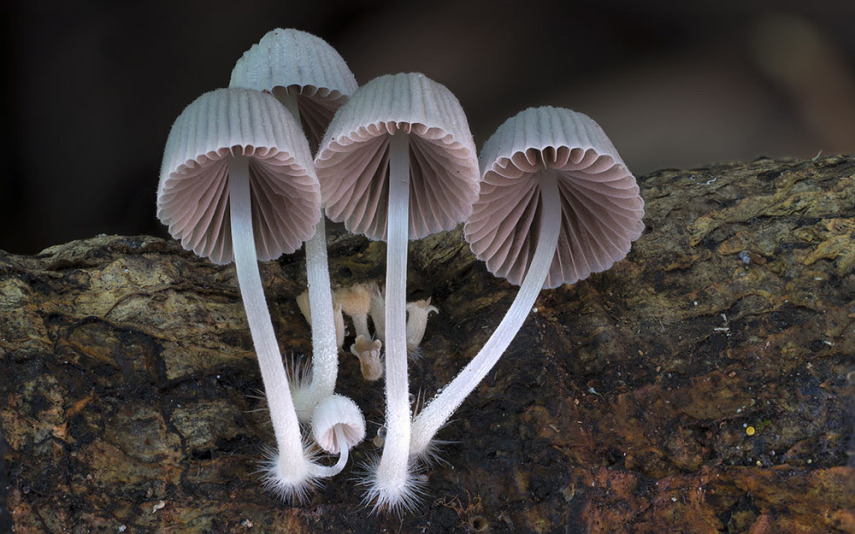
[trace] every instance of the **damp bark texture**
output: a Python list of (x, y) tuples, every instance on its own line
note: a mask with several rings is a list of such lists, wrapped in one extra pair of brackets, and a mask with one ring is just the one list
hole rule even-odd
[[(428, 493), (420, 509), (402, 518), (372, 515), (360, 505), (360, 492), (351, 474), (332, 478), (305, 506), (289, 507), (262, 491), (257, 472), (264, 448), (274, 444), (233, 266), (216, 266), (160, 238), (102, 236), (52, 247), (35, 256), (0, 255), (0, 532), (102, 531), (263, 532), (666, 532), (855, 532), (855, 470), (852, 466), (855, 360), (855, 157), (831, 156), (812, 161), (768, 160), (653, 173), (639, 179), (646, 206), (646, 230), (626, 259), (607, 272), (540, 294), (533, 312), (503, 358), (439, 434), (443, 461), (424, 471)], [(408, 301), (429, 297), (441, 312), (432, 317), (420, 349), (423, 357), (410, 366), (411, 391), (430, 397), (476, 354), (508, 308), (518, 288), (490, 275), (469, 251), (458, 230), (410, 243)], [(260, 266), (281, 353), (300, 359), (311, 352), (311, 333), (294, 300), (306, 287), (303, 255), (299, 253)], [(334, 225), (328, 237), (333, 285), (384, 281), (385, 245), (349, 235)], [(369, 422), (368, 439), (350, 453), (358, 466), (381, 452), (371, 441), (384, 417), (383, 383), (363, 381), (355, 358), (344, 355), (337, 390), (360, 404)]]

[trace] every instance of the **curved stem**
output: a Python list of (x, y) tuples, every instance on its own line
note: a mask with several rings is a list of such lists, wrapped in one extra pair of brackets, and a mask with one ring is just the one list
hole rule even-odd
[(377, 467), (376, 479), (393, 500), (408, 489), (408, 464), (411, 427), (407, 365), (406, 330), (406, 288), (409, 212), (409, 135), (399, 131), (390, 137), (389, 184), (387, 231), (387, 264), (385, 310), (386, 376), (386, 437), (380, 461)]
[(293, 467), (293, 473), (285, 473), (297, 479), (304, 468), (304, 459), (299, 424), (291, 396), (287, 376), (273, 329), (261, 282), (253, 233), (249, 171), (249, 158), (242, 156), (236, 156), (228, 158), (229, 176), (229, 203), (233, 252), (239, 287), (260, 368), (280, 458), (292, 458), (291, 462), (279, 464), (286, 469)]
[[(311, 383), (306, 387), (294, 390), (294, 402), (299, 420), (306, 422), (310, 420), (315, 406), (323, 399), (333, 394), (338, 371), (338, 355), (335, 320), (326, 246), (325, 218), (322, 207), (320, 217), (314, 236), (306, 242), (306, 264), (313, 348)], [(290, 93), (280, 93), (277, 98), (289, 111), (302, 129), (302, 124), (298, 104), (297, 95)]]
[(368, 318), (367, 314), (358, 314), (351, 317), (354, 325), (355, 334), (358, 336), (363, 336), (366, 340), (370, 340), (372, 336), (369, 331), (368, 326), (367, 318)]
[(316, 464), (312, 464), (310, 471), (312, 476), (320, 478), (327, 478), (332, 477), (340, 473), (344, 468), (348, 460), (349, 454), (349, 450), (346, 442), (342, 425), (335, 425), (334, 429), (336, 436), (337, 443), (339, 444), (339, 458), (336, 464), (332, 466), (324, 466)]
[(338, 370), (338, 353), (334, 313), (328, 262), (324, 216), (322, 212), (314, 236), (306, 242), (306, 266), (311, 315), (312, 344), (313, 350), (311, 384), (304, 391), (296, 390), (294, 399), (299, 419), (303, 421), (309, 421), (316, 405), (323, 399), (333, 394)]
[(556, 172), (546, 169), (539, 175), (541, 211), (539, 235), (535, 254), (517, 295), (502, 321), (482, 349), (446, 387), (414, 418), (410, 446), (412, 455), (418, 455), (427, 451), (431, 440), (439, 429), (493, 367), (516, 335), (529, 313), (545, 281), (554, 257), (561, 226), (561, 210)]

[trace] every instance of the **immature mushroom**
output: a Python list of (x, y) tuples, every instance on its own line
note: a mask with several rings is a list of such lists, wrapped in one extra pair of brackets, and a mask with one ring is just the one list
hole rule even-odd
[(273, 259), (284, 253), (292, 253), (313, 234), (319, 217), (320, 193), (307, 143), (295, 121), (272, 96), (244, 89), (220, 89), (203, 95), (188, 106), (175, 121), (168, 137), (158, 186), (157, 215), (184, 247), (218, 264), (229, 263), (234, 259), (240, 290), (259, 363), (277, 444), (277, 451), (269, 466), (266, 484), (287, 499), (301, 499), (312, 486), (316, 475), (308, 453), (303, 447), (297, 417), (289, 390), (287, 377), (272, 326), (263, 291), (257, 262)]
[(410, 449), (412, 455), (429, 456), (431, 441), (437, 431), (496, 363), (524, 322), (541, 289), (572, 283), (609, 268), (627, 254), (631, 245), (642, 233), (643, 202), (634, 178), (601, 128), (586, 115), (561, 108), (542, 107), (527, 109), (505, 122), (485, 144), (480, 159), (483, 175), (480, 197), (464, 230), (464, 235), (477, 257), (485, 262), (491, 272), (521, 286), (516, 298), (501, 323), (482, 349), (448, 385), (414, 418)]
[(416, 358), (420, 357), (418, 347), (424, 336), (429, 315), (431, 312), (438, 313), (438, 309), (430, 304), (431, 298), (407, 303), (407, 348), (409, 355)]
[(381, 76), (360, 88), (336, 114), (320, 145), (315, 162), (321, 180), (326, 212), (333, 221), (343, 221), (348, 230), (375, 240), (387, 239), (387, 263), (385, 311), (386, 419), (387, 434), (382, 455), (370, 476), (367, 499), (374, 502), (375, 508), (400, 510), (413, 504), (415, 499), (414, 478), (409, 468), (410, 417), (407, 366), (406, 326), (406, 274), (408, 239), (419, 239), (435, 232), (451, 229), (468, 217), (478, 193), (478, 169), (475, 149), (464, 113), (455, 97), (443, 86), (418, 73)]
[(373, 381), (379, 379), (382, 375), (382, 364), (380, 356), (382, 343), (378, 338), (373, 340), (368, 329), (368, 318), (371, 302), (371, 287), (367, 284), (356, 284), (349, 287), (341, 288), (334, 293), (334, 301), (341, 306), (344, 313), (352, 319), (356, 335), (355, 341), (351, 346), (351, 352), (360, 360), (360, 368), (363, 376), (366, 380)]
[(342, 288), (334, 292), (333, 300), (341, 305), (343, 313), (349, 316), (353, 322), (356, 336), (361, 336), (367, 339), (371, 338), (368, 328), (368, 316), (371, 300), (371, 296), (368, 284), (356, 284), (352, 286)]
[[(357, 88), (355, 78), (338, 52), (322, 39), (302, 31), (290, 29), (276, 29), (269, 32), (237, 61), (231, 75), (230, 86), (248, 88), (272, 93), (291, 113), (298, 123), (306, 123), (310, 145), (315, 146), (326, 129), (335, 112)], [(306, 243), (306, 266), (311, 314), (315, 319), (311, 322), (313, 351), (311, 380), (300, 387), (292, 380), (294, 401), (300, 421), (308, 421), (318, 401), (333, 393), (338, 370), (338, 352), (340, 333), (332, 302), (326, 245), (325, 220), (321, 213), (316, 232)]]
[(382, 341), (376, 339), (374, 340), (367, 339), (363, 336), (357, 336), (356, 340), (351, 346), (351, 352), (359, 359), (361, 373), (364, 379), (370, 381), (375, 381), (382, 377), (383, 373), (383, 364), (381, 356)]

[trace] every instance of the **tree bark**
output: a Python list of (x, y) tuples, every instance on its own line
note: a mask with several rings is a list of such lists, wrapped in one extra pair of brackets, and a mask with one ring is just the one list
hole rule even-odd
[[(855, 532), (855, 470), (851, 461), (855, 418), (855, 156), (832, 156), (809, 161), (769, 160), (658, 172), (639, 179), (646, 206), (646, 231), (624, 261), (577, 284), (540, 293), (537, 306), (497, 366), (440, 433), (442, 462), (424, 470), (427, 492), (420, 509), (403, 517), (374, 515), (360, 504), (359, 466), (381, 452), (372, 442), (384, 415), (383, 383), (363, 381), (356, 357), (343, 353), (338, 390), (357, 401), (369, 422), (369, 439), (354, 450), (350, 473), (333, 478), (304, 505), (287, 506), (262, 490), (257, 470), (273, 440), (233, 266), (216, 266), (183, 250), (174, 242), (151, 237), (102, 236), (52, 247), (35, 256), (0, 255), (0, 531), (31, 532), (382, 532)], [(491, 275), (469, 251), (459, 229), (410, 243), (409, 300), (431, 297), (440, 312), (431, 316), (418, 360), (409, 366), (412, 393), (429, 398), (477, 353), (510, 304), (517, 288)], [(306, 288), (303, 252), (262, 265), (262, 275), (282, 353), (301, 361), (311, 355), (310, 332), (294, 300)], [(383, 280), (386, 247), (332, 227), (329, 252), (334, 285)]]

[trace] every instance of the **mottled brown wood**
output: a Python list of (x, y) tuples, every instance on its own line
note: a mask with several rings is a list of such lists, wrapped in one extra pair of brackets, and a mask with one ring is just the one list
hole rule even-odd
[[(286, 506), (261, 490), (255, 470), (272, 438), (260, 392), (261, 383), (231, 266), (217, 267), (157, 238), (104, 236), (57, 246), (29, 258), (0, 252), (0, 444), (0, 532), (12, 525), (16, 532), (169, 531), (198, 532), (422, 532), (855, 532), (855, 471), (850, 460), (855, 422), (855, 157), (830, 157), (809, 161), (760, 161), (654, 173), (639, 179), (647, 206), (647, 230), (625, 261), (578, 284), (546, 292), (501, 362), (440, 434), (444, 461), (423, 471), (428, 483), (423, 508), (402, 518), (372, 514), (359, 504), (358, 465), (380, 452), (369, 440), (353, 451), (356, 467), (329, 482), (306, 506)], [(492, 276), (471, 255), (458, 230), (411, 244), (409, 288), (412, 299), (430, 296), (441, 313), (431, 316), (420, 359), (411, 365), (412, 390), (430, 396), (477, 352), (510, 304), (516, 289)], [(311, 352), (310, 333), (293, 300), (306, 286), (302, 253), (263, 265), (262, 273), (282, 351), (299, 359)], [(385, 246), (337, 231), (329, 238), (333, 283), (340, 285), (383, 279)], [(345, 355), (339, 389), (354, 398), (367, 414), (370, 439), (383, 419), (382, 382), (363, 382), (356, 358)]]

